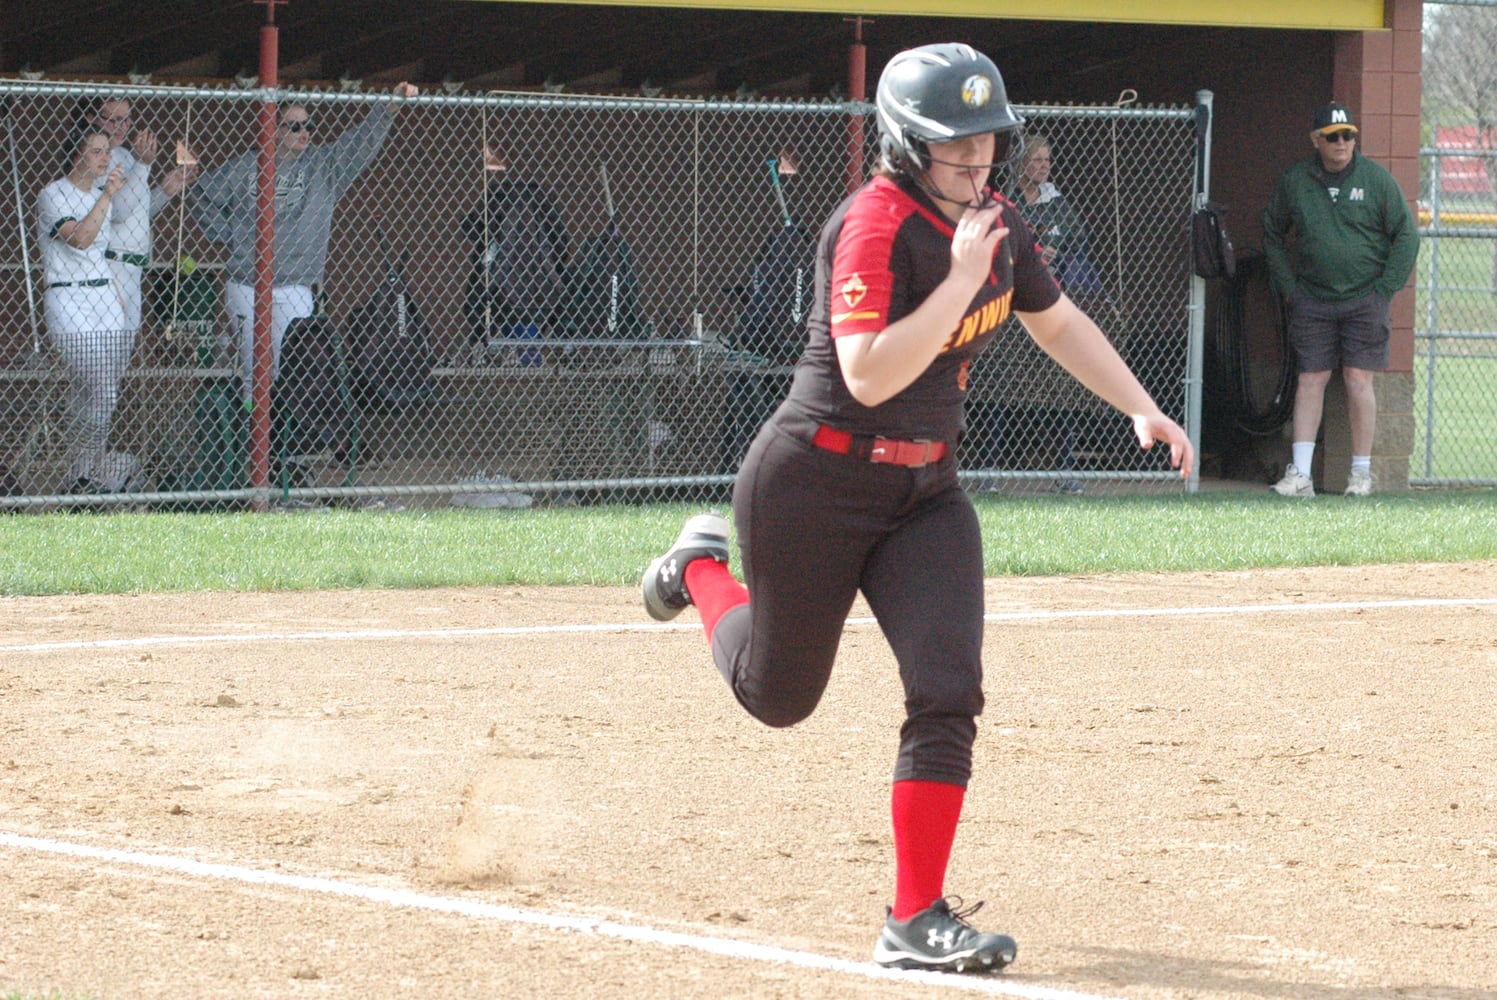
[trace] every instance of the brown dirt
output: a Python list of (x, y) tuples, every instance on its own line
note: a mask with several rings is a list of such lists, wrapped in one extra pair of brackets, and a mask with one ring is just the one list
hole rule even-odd
[[(560, 588), (15, 599), (0, 602), (0, 837), (0, 988), (99, 997), (527, 996), (532, 997), (935, 997), (953, 989), (517, 923), (486, 914), (447, 912), (58, 852), (56, 845), (81, 844), (597, 920), (867, 962), (893, 878), (886, 792), (902, 705), (891, 657), (876, 627), (850, 625), (826, 701), (808, 723), (782, 732), (759, 727), (731, 701), (695, 628), (648, 628), (629, 589)], [(988, 710), (948, 888), (988, 904), (976, 923), (1016, 935), (1021, 957), (1000, 983), (1031, 997), (1039, 987), (1136, 1000), (1199, 998), (1478, 1000), (1497, 994), (1497, 731), (1492, 704), (1497, 622), (1496, 563), (989, 581)], [(1302, 607), (1422, 598), (1469, 600), (1457, 606)], [(1218, 607), (1210, 614), (1077, 615), (1077, 611)], [(238, 635), (253, 641), (184, 643), (160, 637)], [(134, 638), (135, 645), (17, 647)], [(526, 627), (592, 624), (612, 629), (525, 632)], [(438, 632), (513, 626), (516, 633)]]

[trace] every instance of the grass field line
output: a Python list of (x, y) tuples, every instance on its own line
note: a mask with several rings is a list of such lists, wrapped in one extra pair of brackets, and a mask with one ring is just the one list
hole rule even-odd
[(888, 969), (872, 964), (737, 940), (667, 931), (646, 926), (568, 916), (466, 899), (436, 896), (410, 891), (196, 860), (178, 856), (121, 850), (65, 841), (25, 836), (0, 831), (0, 847), (62, 856), (110, 864), (123, 864), (201, 878), (329, 895), (403, 909), (416, 909), (503, 923), (525, 925), (555, 931), (599, 936), (670, 948), (686, 949), (754, 962), (784, 965), (874, 979), (916, 983), (958, 991), (1041, 1000), (1117, 1000), (1121, 998), (1025, 984), (1004, 979)]
[[(701, 629), (696, 622), (679, 623), (631, 623), (405, 629), (375, 629), (292, 632), (256, 632), (202, 635), (163, 635), (128, 638), (57, 641), (0, 645), (0, 653), (37, 653), (83, 650), (272, 642), (361, 641), (399, 639), (441, 639), (483, 637), (517, 637), (598, 633), (684, 631)], [(1140, 608), (1069, 609), (986, 613), (984, 622), (995, 623), (1089, 619), (1337, 612), (1371, 610), (1497, 606), (1497, 597), (1455, 597), (1333, 602), (1319, 602)], [(852, 628), (877, 624), (872, 617), (852, 617), (846, 623)]]

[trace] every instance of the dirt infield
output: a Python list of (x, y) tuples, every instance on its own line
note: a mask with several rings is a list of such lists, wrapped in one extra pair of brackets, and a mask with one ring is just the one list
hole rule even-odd
[(690, 612), (680, 628), (648, 625), (631, 590), (582, 588), (0, 600), (0, 987), (77, 997), (306, 997), (913, 998), (992, 993), (1040, 998), (1342, 1000), (1353, 997), (1476, 1000), (1497, 995), (1497, 709), (1497, 563), (1250, 572), (989, 581), (987, 712), (948, 889), (988, 904), (975, 922), (1018, 938), (1019, 962), (995, 980), (878, 978), (867, 963), (893, 877), (886, 797), (902, 703), (890, 654), (875, 626), (852, 623), (826, 700), (809, 722), (784, 732), (761, 728), (739, 710), (714, 672)]

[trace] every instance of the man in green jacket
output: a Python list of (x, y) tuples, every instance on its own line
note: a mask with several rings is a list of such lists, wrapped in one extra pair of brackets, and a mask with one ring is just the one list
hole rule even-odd
[(1278, 181), (1263, 219), (1264, 249), (1274, 290), (1288, 303), (1290, 336), (1299, 370), (1293, 417), (1293, 461), (1272, 489), (1283, 496), (1310, 497), (1315, 493), (1310, 474), (1316, 438), (1321, 424), (1325, 389), (1335, 368), (1340, 367), (1346, 390), (1353, 458), (1345, 495), (1362, 497), (1372, 491), (1371, 454), (1377, 413), (1373, 375), (1387, 366), (1391, 298), (1408, 280), (1417, 260), (1418, 230), (1405, 197), (1388, 170), (1357, 152), (1358, 129), (1348, 108), (1334, 101), (1316, 110), (1311, 138), (1316, 154), (1292, 165)]

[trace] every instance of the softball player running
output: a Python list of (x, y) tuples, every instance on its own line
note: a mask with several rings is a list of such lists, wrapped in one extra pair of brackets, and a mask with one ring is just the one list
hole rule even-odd
[(957, 481), (955, 456), (970, 365), (1012, 311), (1044, 350), (1091, 390), (1131, 418), (1141, 447), (1167, 443), (1172, 463), (1188, 476), (1194, 453), (1184, 430), (1162, 413), (1093, 322), (1060, 292), (1017, 209), (988, 185), (1023, 120), (1010, 108), (1002, 78), (991, 60), (964, 44), (940, 44), (901, 52), (883, 69), (876, 97), (882, 156), (876, 175), (840, 205), (821, 231), (808, 343), (785, 401), (757, 435), (736, 478), (733, 508), (746, 588), (728, 572), (728, 524), (714, 513), (692, 517), (668, 552), (651, 563), (642, 580), (645, 606), (654, 619), (669, 620), (690, 603), (699, 610), (715, 663), (743, 708), (769, 726), (788, 726), (809, 717), (824, 692), (852, 600), (861, 589), (896, 655), (906, 696), (891, 798), (896, 870), (894, 897), (873, 955), (884, 966), (959, 971), (996, 971), (1017, 955), (1011, 936), (977, 931), (967, 920), (977, 910), (945, 896), (945, 874), (969, 778), (982, 693), (983, 563), (976, 511)]
[(37, 199), (37, 229), (45, 273), (44, 313), (49, 336), (69, 371), (67, 454), (67, 476), (71, 492), (102, 492), (103, 486), (94, 480), (95, 466), (102, 460), (118, 398), (119, 382), (129, 364), (134, 346), (134, 330), (128, 326), (104, 251), (109, 242), (111, 202), (126, 182), (122, 170), (110, 167), (110, 136), (88, 128), (72, 132), (62, 151), (68, 174), (44, 187)]

